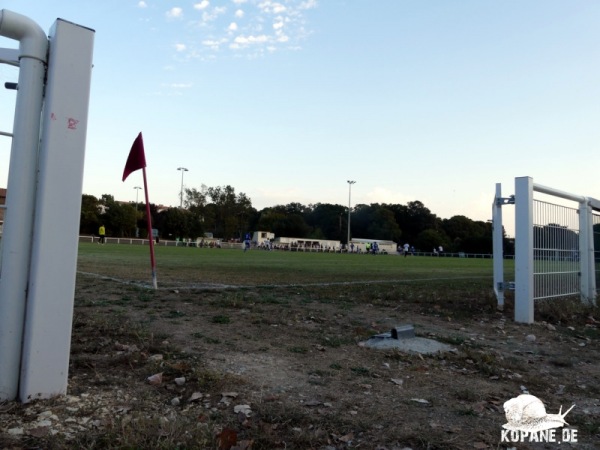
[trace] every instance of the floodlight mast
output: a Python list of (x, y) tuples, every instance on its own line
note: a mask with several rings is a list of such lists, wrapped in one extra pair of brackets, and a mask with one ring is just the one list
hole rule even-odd
[(143, 188), (140, 188), (142, 187), (136, 186), (134, 188), (136, 191), (136, 214), (138, 210), (138, 198), (139, 190)]
[(350, 232), (351, 228), (350, 224), (351, 216), (351, 186), (357, 182), (352, 180), (346, 180), (349, 185), (349, 198), (348, 215), (348, 219), (347, 240), (347, 251), (349, 251), (350, 241)]
[(180, 208), (184, 207), (183, 206), (183, 180), (184, 172), (188, 171), (188, 169), (184, 167), (180, 167), (176, 170), (181, 171), (181, 181), (180, 200)]
[(136, 201), (135, 205), (136, 217), (136, 229), (135, 227), (136, 232), (135, 237), (137, 238), (139, 237), (138, 218), (138, 198), (139, 190), (143, 189), (139, 186), (135, 186), (134, 188), (136, 191)]

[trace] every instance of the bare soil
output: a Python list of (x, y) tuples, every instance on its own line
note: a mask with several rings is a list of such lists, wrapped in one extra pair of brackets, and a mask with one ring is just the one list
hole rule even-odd
[[(14, 402), (0, 403), (0, 449), (51, 448), (200, 448), (233, 449), (421, 449), (556, 448), (551, 444), (501, 442), (502, 425), (507, 422), (502, 404), (526, 391), (542, 400), (549, 414), (576, 405), (565, 419), (577, 432), (578, 444), (561, 444), (560, 448), (600, 449), (600, 333), (594, 311), (575, 302), (564, 302), (561, 307), (542, 305), (535, 325), (514, 324), (509, 300), (506, 310), (499, 313), (488, 289), (483, 282), (455, 284), (410, 283), (226, 289), (173, 289), (154, 291), (103, 279), (79, 275), (77, 287), (68, 396), (22, 404)], [(452, 352), (427, 355), (364, 348), (358, 343), (400, 324), (413, 324), (417, 335), (452, 345)]]

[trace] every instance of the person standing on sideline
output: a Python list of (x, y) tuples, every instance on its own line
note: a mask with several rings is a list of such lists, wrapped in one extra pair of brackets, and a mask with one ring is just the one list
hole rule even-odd
[(403, 247), (404, 253), (404, 257), (407, 257), (409, 252), (409, 249), (410, 247), (408, 243), (405, 243)]
[(99, 240), (98, 244), (105, 244), (105, 228), (103, 224), (101, 224), (99, 228)]

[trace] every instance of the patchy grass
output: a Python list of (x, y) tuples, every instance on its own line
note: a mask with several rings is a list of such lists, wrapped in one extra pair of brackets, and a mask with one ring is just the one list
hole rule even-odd
[[(462, 289), (469, 285), (476, 289), (477, 285), (472, 279), (492, 276), (492, 261), (488, 259), (412, 257), (408, 258), (397, 258), (392, 255), (375, 257), (371, 255), (289, 252), (268, 252), (254, 251), (245, 253), (232, 250), (156, 246), (159, 284), (163, 286), (181, 286), (217, 284), (228, 286), (245, 286), (250, 287), (280, 285), (361, 282), (384, 282), (392, 280), (435, 280), (446, 279), (446, 285), (456, 283), (456, 287)], [(78, 270), (140, 283), (149, 283), (148, 249), (141, 246), (117, 245), (97, 246), (87, 243), (81, 243)], [(395, 301), (395, 294), (374, 284), (370, 292), (377, 301)], [(243, 303), (243, 294), (239, 293), (233, 296)], [(274, 297), (266, 294), (265, 301), (272, 302)], [(168, 269), (161, 272), (161, 266)]]
[(231, 323), (231, 320), (229, 316), (225, 315), (217, 315), (212, 317), (212, 323), (221, 324), (227, 324)]

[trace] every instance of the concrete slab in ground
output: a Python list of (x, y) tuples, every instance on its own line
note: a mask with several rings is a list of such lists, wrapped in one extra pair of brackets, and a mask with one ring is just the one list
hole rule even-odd
[(406, 339), (398, 339), (376, 336), (358, 344), (364, 347), (376, 349), (391, 349), (395, 348), (401, 351), (424, 354), (432, 354), (440, 352), (445, 352), (453, 350), (452, 346), (430, 339), (417, 337)]

